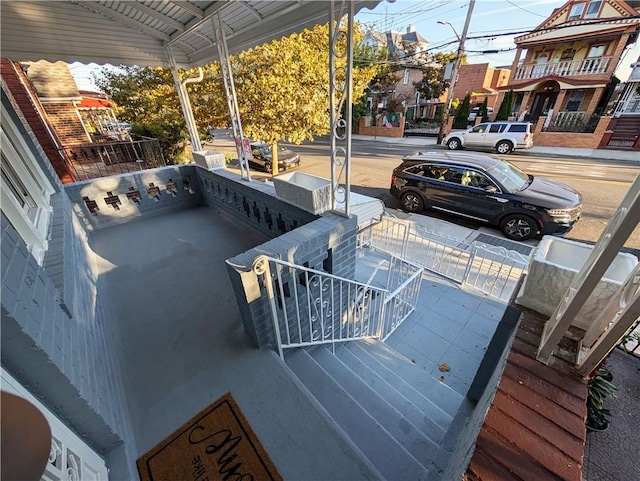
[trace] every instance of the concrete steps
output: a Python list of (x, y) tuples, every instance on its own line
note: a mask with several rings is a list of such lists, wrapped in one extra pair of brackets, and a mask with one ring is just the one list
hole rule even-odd
[(325, 346), (292, 350), (286, 353), (286, 363), (341, 429), (356, 445), (373, 466), (388, 480), (424, 480), (446, 437), (447, 432), (463, 401), (463, 397), (442, 383), (382, 342), (369, 340), (345, 343), (336, 347), (335, 355)]

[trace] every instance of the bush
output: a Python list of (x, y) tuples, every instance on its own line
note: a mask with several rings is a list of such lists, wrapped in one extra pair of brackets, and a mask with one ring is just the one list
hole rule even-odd
[(471, 94), (467, 93), (463, 101), (456, 110), (452, 128), (457, 129), (464, 129), (467, 127), (470, 110), (470, 95)]

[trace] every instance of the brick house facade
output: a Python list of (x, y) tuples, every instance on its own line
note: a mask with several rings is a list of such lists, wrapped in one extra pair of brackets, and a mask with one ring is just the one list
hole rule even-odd
[(499, 88), (505, 85), (509, 82), (510, 74), (510, 69), (497, 67), (492, 67), (487, 63), (482, 64), (472, 64), (462, 65), (458, 71), (458, 78), (454, 86), (452, 98), (463, 99), (467, 93), (471, 93), (471, 106), (473, 107), (484, 102), (486, 96), (488, 103), (488, 107), (493, 108), (496, 113), (499, 106), (498, 102)]
[(517, 47), (509, 83), (500, 89), (499, 103), (510, 88), (514, 91), (513, 115), (518, 118), (525, 118), (535, 122), (543, 116), (547, 117), (547, 125), (560, 128), (567, 125), (587, 124), (594, 115), (603, 115), (617, 80), (613, 75), (625, 49), (635, 38), (640, 27), (640, 2), (626, 2), (622, 0), (571, 0), (556, 10), (541, 24), (532, 31), (515, 39)]

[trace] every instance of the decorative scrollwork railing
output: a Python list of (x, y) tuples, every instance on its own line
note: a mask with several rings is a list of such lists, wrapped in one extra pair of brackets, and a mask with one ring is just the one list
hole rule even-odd
[(283, 357), (283, 349), (304, 346), (335, 343), (366, 338), (377, 338), (384, 339), (415, 309), (423, 269), (402, 260), (390, 256), (385, 283), (382, 287), (343, 278), (334, 275), (265, 256), (261, 256), (254, 261), (253, 271), (258, 277), (264, 293), (268, 298), (279, 354)]

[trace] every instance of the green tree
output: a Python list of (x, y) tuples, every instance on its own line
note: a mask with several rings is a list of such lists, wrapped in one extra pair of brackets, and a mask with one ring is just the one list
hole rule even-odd
[(470, 111), (470, 93), (467, 93), (462, 102), (456, 109), (453, 123), (452, 128), (457, 129), (463, 129), (467, 127), (468, 122), (468, 118)]
[[(421, 97), (427, 99), (437, 99), (446, 92), (450, 85), (450, 81), (444, 79), (446, 65), (454, 61), (456, 56), (456, 52), (443, 53), (439, 52), (434, 55), (432, 63), (422, 67), (422, 72), (423, 76), (420, 81), (413, 84), (420, 93)], [(463, 56), (463, 62), (466, 62), (466, 57)]]
[[(329, 57), (328, 25), (322, 25), (266, 44), (230, 57), (244, 134), (249, 137), (275, 145), (282, 140), (298, 143), (329, 132), (329, 73), (327, 68)], [(163, 135), (162, 145), (167, 155), (175, 157), (188, 136), (171, 71), (163, 68), (122, 67), (116, 70), (104, 69), (96, 77), (96, 85), (113, 99), (119, 118), (136, 126), (137, 130)], [(207, 132), (211, 126), (225, 126), (229, 124), (229, 117), (219, 63), (204, 66), (205, 76), (203, 82), (187, 84), (187, 88), (195, 119), (201, 133)], [(358, 62), (354, 69), (353, 99), (360, 98), (368, 83), (378, 70), (376, 62), (366, 56), (371, 52), (358, 52)], [(196, 76), (197, 70), (180, 71), (180, 79)], [(357, 28), (354, 37), (355, 46), (360, 44), (363, 33)], [(346, 64), (343, 58), (337, 62), (338, 72)], [(174, 149), (168, 149), (164, 142), (173, 143)], [(344, 78), (337, 77), (337, 82), (344, 82)]]
[(156, 138), (159, 142), (166, 160), (172, 162), (179, 160), (183, 155), (187, 133), (186, 126), (180, 107), (179, 99), (174, 87), (171, 70), (161, 68), (121, 66), (115, 69), (103, 68), (93, 74), (94, 82), (99, 89), (108, 95), (114, 106), (114, 112), (119, 120), (130, 123), (134, 134)]
[(487, 97), (485, 97), (483, 102), (479, 109), (478, 113), (477, 115), (481, 118), (481, 122), (485, 122), (489, 121), (488, 106), (488, 101)]
[(495, 120), (507, 120), (511, 112), (513, 94), (513, 90), (510, 89), (505, 95), (501, 103), (497, 114)]
[[(282, 140), (298, 143), (329, 132), (329, 73), (327, 67), (329, 59), (328, 44), (328, 25), (319, 25), (310, 30), (271, 42), (241, 53), (234, 57), (234, 77), (244, 132), (250, 137), (263, 140), (272, 146), (272, 152), (277, 153), (277, 143)], [(354, 69), (353, 97), (358, 99), (377, 69), (374, 65)], [(336, 62), (338, 72), (347, 64), (343, 57)], [(354, 43), (359, 44), (362, 34), (358, 28), (355, 34)], [(277, 173), (277, 160), (274, 155), (272, 172)], [(346, 78), (338, 76), (336, 82), (344, 82)], [(338, 48), (346, 47), (343, 42)]]

